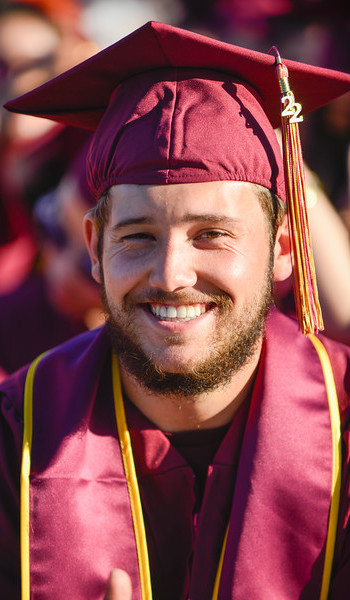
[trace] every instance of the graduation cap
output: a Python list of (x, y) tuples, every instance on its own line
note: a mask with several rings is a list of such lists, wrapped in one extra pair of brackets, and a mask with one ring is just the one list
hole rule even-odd
[[(108, 48), (31, 92), (6, 104), (9, 110), (42, 117), (95, 131), (88, 159), (88, 180), (96, 199), (117, 183), (166, 184), (221, 180), (236, 180), (261, 184), (288, 202), (291, 238), (293, 246), (296, 302), (299, 321), (303, 332), (309, 333), (322, 328), (322, 319), (318, 301), (305, 200), (304, 178), (298, 129), (301, 112), (305, 114), (327, 103), (350, 90), (350, 75), (287, 60), (281, 60), (276, 49), (270, 55), (252, 51), (161, 23), (150, 22)], [(284, 162), (274, 130), (282, 124), (284, 145)]]

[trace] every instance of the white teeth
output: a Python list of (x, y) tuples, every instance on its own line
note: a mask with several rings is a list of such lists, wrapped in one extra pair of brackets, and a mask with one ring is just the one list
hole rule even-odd
[(160, 306), (159, 316), (163, 317), (167, 317), (167, 307), (162, 305), (163, 306)]
[(177, 315), (176, 313), (177, 318), (182, 318), (180, 319), (186, 318), (187, 315), (187, 311), (185, 306), (181, 306), (177, 308)]
[(189, 306), (187, 309), (187, 317), (190, 318), (194, 318), (195, 316), (195, 311), (193, 306)]
[(168, 306), (167, 309), (167, 315), (165, 315), (169, 318), (177, 318), (177, 309), (173, 306)]
[(198, 317), (202, 314), (206, 312), (206, 308), (205, 304), (183, 305), (178, 306), (168, 305), (150, 304), (150, 308), (152, 313), (163, 320), (175, 320), (186, 321), (191, 320)]

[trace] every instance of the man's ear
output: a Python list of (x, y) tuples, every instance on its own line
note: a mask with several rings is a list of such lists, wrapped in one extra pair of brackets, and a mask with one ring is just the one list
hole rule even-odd
[(281, 224), (278, 228), (274, 249), (274, 262), (273, 275), (274, 281), (282, 281), (287, 279), (292, 274), (292, 255), (289, 232), (288, 221), (287, 215), (286, 214)]
[(91, 262), (91, 270), (92, 276), (97, 283), (102, 283), (101, 271), (97, 248), (98, 244), (98, 237), (99, 237), (95, 222), (88, 212), (85, 216), (83, 222), (83, 229), (85, 241), (90, 256)]

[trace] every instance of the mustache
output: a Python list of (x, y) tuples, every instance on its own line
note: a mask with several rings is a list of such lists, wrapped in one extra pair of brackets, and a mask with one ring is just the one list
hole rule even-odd
[(126, 296), (124, 300), (128, 305), (145, 304), (173, 304), (177, 305), (196, 304), (211, 304), (213, 303), (219, 306), (225, 306), (233, 304), (231, 297), (225, 291), (207, 292), (200, 292), (192, 291), (191, 293), (185, 292), (166, 292), (160, 289), (155, 288), (153, 289), (144, 290), (141, 292)]

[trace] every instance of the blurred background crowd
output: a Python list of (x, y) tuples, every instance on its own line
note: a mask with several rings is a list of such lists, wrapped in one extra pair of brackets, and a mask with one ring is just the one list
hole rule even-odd
[[(92, 204), (85, 178), (85, 158), (89, 142), (90, 132), (61, 126), (47, 120), (9, 113), (1, 108), (0, 119), (0, 378), (25, 364), (43, 351), (75, 334), (103, 323), (98, 290), (90, 275), (89, 262), (82, 235), (82, 217)], [(283, 57), (349, 72), (350, 63), (350, 3), (345, 0), (39, 0), (0, 1), (0, 104), (27, 91), (80, 62), (126, 35), (149, 20), (156, 20), (182, 27), (242, 46), (267, 53), (274, 44)], [(350, 93), (306, 118), (301, 128), (311, 229), (320, 294), (327, 335), (348, 344), (350, 338)], [(284, 311), (293, 312), (291, 285), (289, 281), (275, 289), (275, 303)]]

